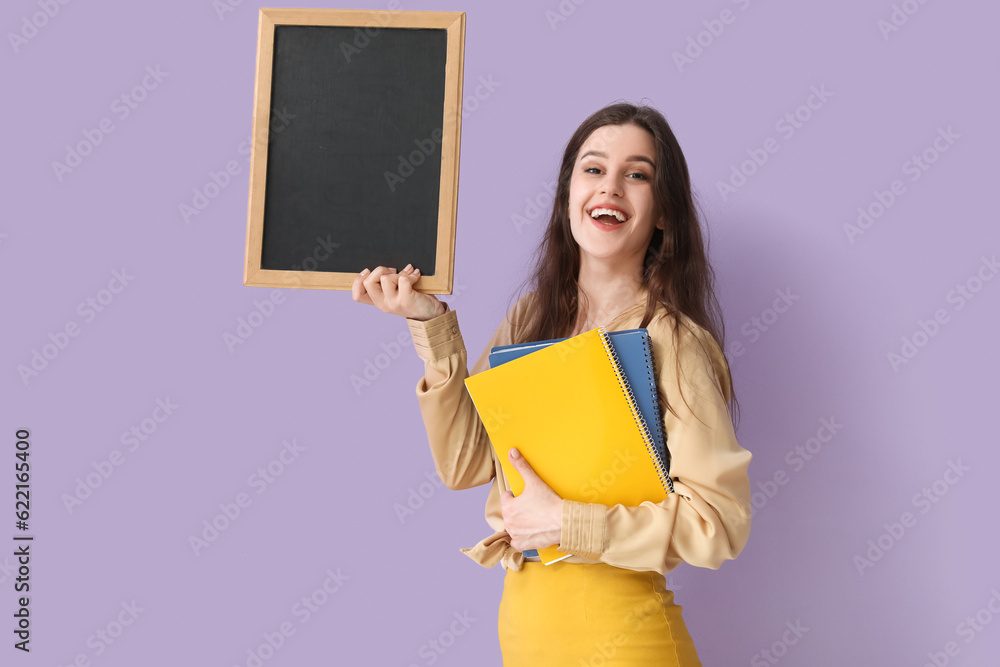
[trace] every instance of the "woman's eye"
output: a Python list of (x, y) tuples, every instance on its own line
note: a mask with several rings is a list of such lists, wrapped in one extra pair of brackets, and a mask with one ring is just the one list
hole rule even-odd
[[(644, 173), (640, 172), (634, 172), (628, 175), (628, 176), (634, 180), (650, 180), (650, 177)], [(601, 169), (597, 167), (592, 166), (582, 169), (586, 173), (597, 174), (601, 173)]]

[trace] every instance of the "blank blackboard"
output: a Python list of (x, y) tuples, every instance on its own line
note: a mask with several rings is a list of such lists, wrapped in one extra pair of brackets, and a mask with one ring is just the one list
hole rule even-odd
[(452, 293), (464, 39), (464, 12), (434, 12), (261, 9), (247, 238), (244, 285), (348, 290), (358, 271), (380, 265), (401, 268), (410, 262), (422, 272), (415, 288), (428, 293)]

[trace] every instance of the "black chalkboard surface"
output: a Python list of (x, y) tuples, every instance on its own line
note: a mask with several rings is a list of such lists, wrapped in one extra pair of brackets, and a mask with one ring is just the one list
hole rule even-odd
[(260, 9), (254, 125), (244, 285), (349, 290), (358, 271), (380, 265), (401, 268), (410, 262), (422, 271), (416, 290), (444, 295), (452, 292), (464, 41), (464, 12), (368, 11), (311, 9)]

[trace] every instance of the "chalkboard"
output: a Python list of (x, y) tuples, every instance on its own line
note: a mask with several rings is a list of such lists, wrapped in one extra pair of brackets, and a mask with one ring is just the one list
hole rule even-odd
[(457, 12), (261, 8), (259, 23), (244, 285), (349, 290), (358, 271), (382, 265), (401, 269), (410, 262), (423, 274), (414, 288), (430, 294), (452, 293), (460, 141), (465, 13)]

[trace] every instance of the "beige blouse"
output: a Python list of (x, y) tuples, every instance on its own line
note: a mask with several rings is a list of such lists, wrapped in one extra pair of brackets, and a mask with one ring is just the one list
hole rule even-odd
[[(560, 552), (572, 554), (561, 563), (603, 563), (638, 571), (655, 571), (665, 575), (683, 561), (695, 566), (718, 569), (723, 561), (737, 557), (747, 543), (750, 526), (750, 485), (747, 471), (752, 454), (738, 444), (727, 404), (731, 388), (725, 379), (726, 358), (710, 334), (683, 316), (680, 345), (675, 349), (671, 330), (672, 318), (661, 305), (648, 326), (659, 385), (677, 416), (661, 407), (671, 459), (670, 472), (676, 491), (658, 504), (648, 500), (637, 506), (607, 505), (563, 500)], [(407, 320), (417, 353), (425, 362), (425, 374), (415, 388), (437, 473), (449, 489), (465, 489), (492, 482), (485, 510), (486, 521), (495, 532), (463, 552), (484, 567), (502, 566), (517, 572), (524, 561), (523, 553), (512, 547), (501, 516), (500, 489), (510, 488), (463, 380), (488, 368), (490, 348), (511, 343), (534, 301), (534, 291), (518, 299), (469, 372), (466, 348), (453, 309), (428, 321)], [(607, 331), (638, 328), (646, 305), (644, 295), (605, 326)], [(681, 360), (681, 382), (676, 382), (676, 358)]]

